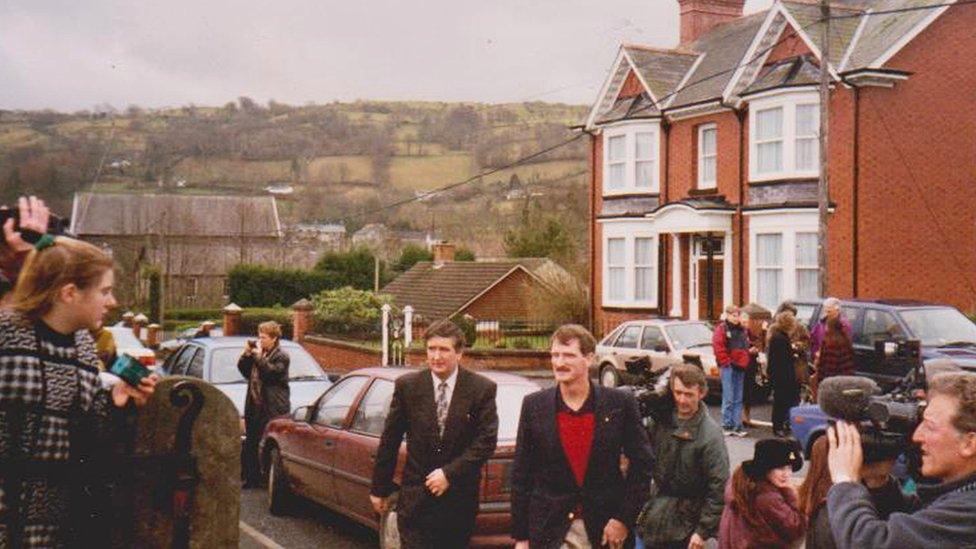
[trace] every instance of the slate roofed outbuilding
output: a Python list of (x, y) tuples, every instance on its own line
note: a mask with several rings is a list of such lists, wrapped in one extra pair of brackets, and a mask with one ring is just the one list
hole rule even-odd
[(381, 293), (392, 295), (399, 306), (412, 306), (416, 313), (430, 321), (448, 318), (458, 312), (474, 299), (500, 282), (515, 270), (522, 270), (533, 276), (537, 265), (541, 265), (549, 260), (531, 260), (489, 261), (448, 261), (439, 264), (427, 261), (419, 262), (382, 289)]
[(162, 234), (172, 236), (217, 237), (223, 236), (278, 237), (282, 234), (275, 198), (271, 196), (237, 196), (123, 193), (89, 193), (76, 193), (72, 209), (71, 231), (80, 236), (125, 236)]

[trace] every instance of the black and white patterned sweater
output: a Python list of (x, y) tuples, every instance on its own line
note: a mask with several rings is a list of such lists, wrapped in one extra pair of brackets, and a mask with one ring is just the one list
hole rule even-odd
[(84, 501), (92, 497), (91, 479), (96, 478), (94, 462), (116, 431), (123, 412), (112, 404), (110, 390), (102, 386), (98, 374), (96, 353), (92, 337), (85, 329), (68, 336), (53, 331), (41, 322), (34, 322), (15, 312), (0, 310), (0, 547), (56, 547), (77, 546), (90, 532), (94, 523), (88, 519), (99, 505), (108, 505), (108, 501)]

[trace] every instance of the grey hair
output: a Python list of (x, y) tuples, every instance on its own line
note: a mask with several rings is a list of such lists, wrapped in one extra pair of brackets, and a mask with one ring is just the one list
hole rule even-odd
[(829, 297), (824, 299), (820, 312), (820, 317), (825, 319), (826, 313), (826, 309), (830, 307), (840, 307), (841, 302), (838, 298), (834, 297)]

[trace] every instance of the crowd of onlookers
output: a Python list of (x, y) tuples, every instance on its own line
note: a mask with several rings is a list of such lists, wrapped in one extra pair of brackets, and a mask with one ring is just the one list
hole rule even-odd
[(745, 427), (751, 426), (750, 405), (761, 385), (770, 384), (773, 397), (772, 421), (774, 436), (790, 436), (789, 410), (800, 402), (802, 393), (815, 402), (819, 383), (829, 377), (853, 374), (855, 367), (850, 323), (841, 315), (840, 300), (828, 297), (823, 304), (821, 317), (810, 332), (796, 317), (798, 308), (789, 301), (782, 303), (772, 317), (772, 322), (759, 318), (752, 318), (747, 310), (734, 305), (727, 306), (713, 336), (713, 348), (720, 371), (722, 386), (722, 428), (727, 436), (746, 436)]
[[(835, 299), (828, 299), (810, 334), (796, 318), (796, 308), (785, 302), (768, 323), (754, 323), (736, 307), (728, 307), (712, 339), (722, 379), (722, 425), (712, 419), (703, 403), (709, 386), (701, 367), (682, 364), (671, 369), (665, 393), (671, 405), (643, 418), (632, 392), (600, 387), (588, 379), (597, 341), (584, 326), (561, 326), (551, 337), (550, 355), (555, 386), (529, 395), (523, 400), (511, 477), (512, 535), (518, 547), (574, 548), (639, 546), (698, 549), (714, 537), (722, 548), (792, 547), (805, 540), (806, 547), (976, 547), (976, 374), (945, 372), (928, 379), (924, 413), (911, 437), (922, 458), (909, 491), (891, 475), (899, 456), (864, 454), (858, 425), (840, 421), (813, 445), (810, 466), (801, 487), (795, 488), (792, 475), (804, 465), (800, 449), (789, 435), (788, 411), (799, 402), (804, 385), (814, 394), (822, 380), (854, 371), (850, 329)], [(0, 266), (4, 279), (0, 314), (0, 547), (106, 546), (112, 522), (108, 486), (119, 479), (103, 453), (122, 437), (136, 406), (144, 405), (155, 390), (155, 375), (132, 384), (104, 374), (93, 337), (113, 306), (114, 261), (92, 244), (47, 232), (47, 210), (38, 199), (24, 198), (18, 203), (19, 225), (9, 219), (3, 226)], [(427, 367), (398, 378), (376, 458), (370, 498), (377, 513), (395, 510), (403, 547), (466, 547), (474, 526), (482, 467), (496, 449), (498, 424), (494, 381), (460, 366), (465, 344), (463, 331), (448, 321), (433, 324), (426, 333)], [(278, 350), (279, 327), (265, 323), (257, 342), (247, 344), (238, 367), (248, 380), (249, 443), (270, 416), (287, 411), (287, 356)], [(756, 442), (753, 457), (731, 471), (724, 435), (742, 435), (748, 420), (743, 396), (766, 378), (772, 387), (774, 436)], [(393, 483), (402, 441), (406, 440), (407, 458), (399, 485)], [(259, 482), (253, 447), (246, 461), (249, 482)]]

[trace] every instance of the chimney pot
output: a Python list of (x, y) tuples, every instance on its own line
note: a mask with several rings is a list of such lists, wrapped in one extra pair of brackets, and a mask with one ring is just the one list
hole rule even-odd
[(454, 244), (443, 242), (433, 245), (434, 264), (442, 264), (450, 261), (454, 261), (456, 248), (455, 248)]

